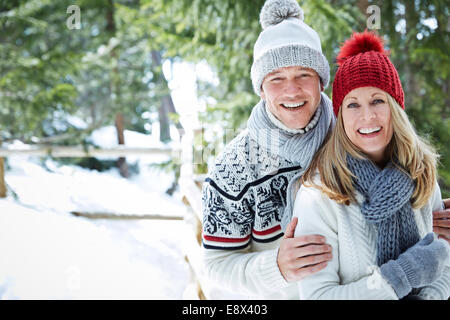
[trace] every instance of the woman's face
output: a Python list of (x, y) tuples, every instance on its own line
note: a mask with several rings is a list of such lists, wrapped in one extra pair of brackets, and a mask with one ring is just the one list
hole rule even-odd
[(392, 138), (393, 134), (393, 128), (391, 120), (391, 113), (387, 98), (387, 94), (382, 90), (374, 87), (362, 87), (353, 90), (346, 95), (343, 101), (342, 108), (342, 114), (345, 133), (352, 143), (361, 150), (373, 161), (379, 163), (386, 159), (385, 154), (385, 150)]

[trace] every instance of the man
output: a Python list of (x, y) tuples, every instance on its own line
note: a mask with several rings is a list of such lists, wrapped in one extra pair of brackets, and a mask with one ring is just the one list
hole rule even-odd
[(251, 74), (254, 90), (262, 99), (253, 109), (247, 125), (247, 129), (230, 142), (216, 160), (215, 165), (211, 168), (203, 187), (203, 233), (204, 261), (209, 277), (227, 289), (259, 298), (280, 299), (299, 299), (296, 281), (323, 269), (331, 258), (331, 248), (321, 235), (310, 235), (293, 238), (294, 232), (298, 220), (291, 218), (297, 183), (335, 123), (330, 100), (322, 91), (329, 83), (329, 65), (321, 50), (320, 38), (316, 32), (303, 22), (303, 11), (295, 0), (267, 0), (261, 11), (260, 20), (263, 29), (254, 46), (254, 58)]
[(289, 224), (293, 202), (295, 183), (307, 167), (334, 123), (330, 99), (322, 91), (329, 83), (329, 65), (321, 50), (320, 39), (316, 32), (303, 22), (303, 12), (295, 0), (274, 1), (268, 0), (261, 11), (261, 22), (263, 29), (254, 47), (254, 59), (251, 74), (254, 90), (262, 99), (254, 108), (248, 122), (247, 129), (230, 142), (216, 160), (215, 166), (211, 168), (203, 188), (204, 217), (203, 222), (203, 241), (206, 268), (210, 277), (229, 289), (261, 298), (284, 299), (298, 299), (297, 287), (292, 282), (322, 269), (331, 257), (331, 249), (320, 235), (310, 235), (293, 239), (296, 222)]

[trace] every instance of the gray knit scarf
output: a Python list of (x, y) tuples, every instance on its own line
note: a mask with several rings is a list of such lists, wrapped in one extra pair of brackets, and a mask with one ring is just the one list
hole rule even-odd
[(386, 165), (384, 169), (380, 169), (372, 161), (368, 160), (357, 159), (349, 155), (347, 157), (347, 166), (356, 177), (353, 181), (355, 187), (364, 197), (364, 201), (361, 207), (361, 211), (368, 223), (376, 225), (378, 231), (377, 238), (377, 263), (379, 266), (392, 259), (396, 259), (400, 254), (420, 240), (418, 231), (410, 201), (415, 187), (414, 183), (408, 175), (400, 170), (391, 162)]
[(299, 179), (310, 164), (314, 155), (322, 144), (329, 131), (334, 127), (335, 119), (333, 113), (331, 100), (322, 92), (320, 104), (316, 112), (320, 112), (319, 118), (316, 125), (303, 133), (294, 133), (279, 129), (269, 118), (267, 114), (264, 101), (262, 100), (254, 107), (248, 121), (247, 126), (251, 138), (270, 154), (275, 156), (278, 160), (277, 163), (272, 163), (273, 170), (271, 174), (275, 174), (280, 167), (278, 157), (284, 158), (292, 162), (294, 167), (299, 165), (300, 169), (296, 174), (289, 182), (287, 189), (287, 193), (286, 206), (281, 221), (282, 230), (285, 230), (292, 217), (293, 203), (295, 199), (295, 186)]

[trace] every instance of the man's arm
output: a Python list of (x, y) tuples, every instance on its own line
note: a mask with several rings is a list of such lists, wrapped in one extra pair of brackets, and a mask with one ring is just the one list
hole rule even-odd
[(209, 277), (217, 283), (222, 285), (235, 292), (246, 293), (256, 295), (264, 295), (284, 289), (290, 282), (295, 282), (319, 271), (326, 267), (327, 263), (331, 258), (331, 247), (325, 243), (325, 238), (318, 235), (309, 235), (294, 237), (294, 233), (297, 223), (296, 217), (288, 226), (285, 235), (281, 241), (278, 249), (267, 250), (260, 252), (250, 252), (249, 248), (238, 250), (203, 249), (205, 266)]
[(289, 282), (296, 281), (322, 269), (325, 265), (320, 263), (328, 259), (326, 255), (331, 249), (325, 245), (323, 237), (309, 235), (294, 238), (294, 231), (297, 223), (296, 219), (290, 224), (278, 248), (270, 249), (260, 252), (251, 252), (250, 247), (251, 235), (238, 234), (233, 238), (226, 239), (219, 237), (212, 233), (214, 222), (222, 221), (233, 226), (233, 216), (229, 213), (230, 209), (220, 198), (220, 194), (210, 184), (205, 184), (203, 191), (204, 210), (203, 231), (203, 256), (207, 274), (215, 282), (236, 292), (260, 295), (266, 295), (271, 292), (276, 292), (286, 287)]
[(444, 209), (436, 211), (433, 212), (433, 232), (437, 234), (439, 238), (446, 240), (450, 245), (450, 198), (447, 199), (443, 200), (443, 203)]

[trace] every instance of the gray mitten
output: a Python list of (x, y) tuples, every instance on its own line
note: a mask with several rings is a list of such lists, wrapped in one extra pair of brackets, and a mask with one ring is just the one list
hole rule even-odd
[(406, 296), (413, 288), (419, 288), (430, 284), (440, 277), (442, 273), (449, 255), (448, 244), (442, 240), (434, 239), (434, 233), (429, 233), (421, 240), (403, 253), (395, 260), (390, 260), (380, 267), (381, 275), (391, 284), (399, 298)]

